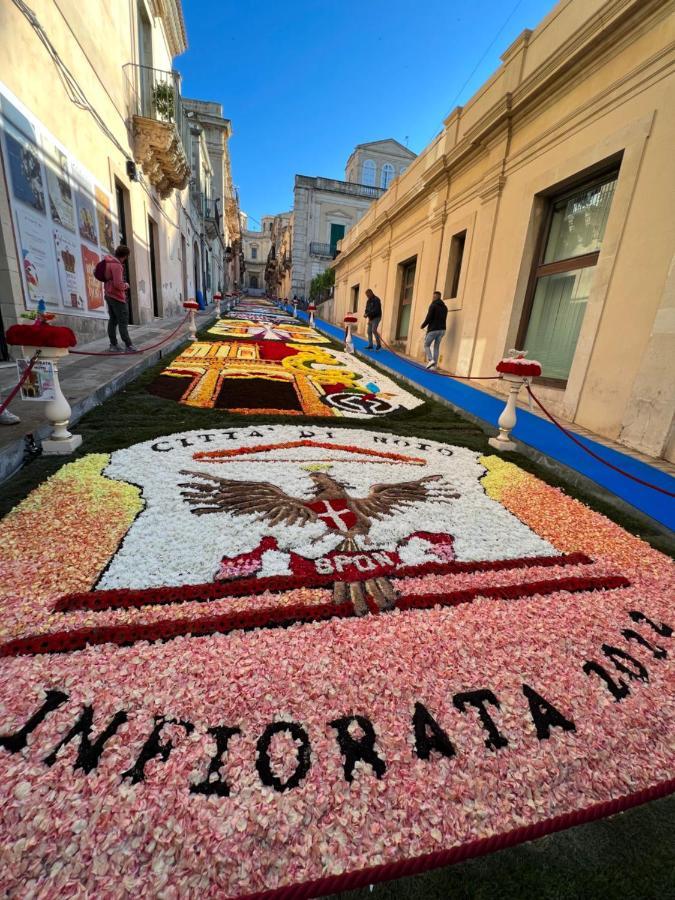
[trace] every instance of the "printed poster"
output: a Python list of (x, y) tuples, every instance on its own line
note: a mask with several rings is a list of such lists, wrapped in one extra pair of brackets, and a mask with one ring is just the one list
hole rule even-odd
[(70, 182), (70, 168), (67, 155), (43, 135), (42, 142), (48, 191), (50, 214), (53, 223), (71, 231), (75, 232), (75, 218), (74, 197)]
[(110, 200), (107, 194), (97, 187), (95, 190), (98, 226), (100, 241), (100, 246), (113, 255), (115, 247), (113, 225), (110, 207)]
[(78, 184), (76, 192), (78, 220), (78, 228), (80, 236), (94, 245), (98, 245), (98, 238), (96, 220), (96, 212), (90, 186), (86, 186)]
[(79, 247), (74, 238), (60, 230), (54, 228), (53, 233), (60, 287), (63, 304), (67, 310), (86, 311), (84, 277), (81, 258), (79, 252)]
[[(101, 251), (98, 244), (107, 251), (114, 249), (116, 229), (110, 196), (84, 167), (45, 129), (4, 85), (0, 82), (0, 139), (17, 246), (22, 260), (26, 307), (33, 308), (42, 297), (50, 308), (59, 308), (72, 314), (101, 316), (105, 313), (102, 288), (91, 273)], [(86, 254), (81, 241), (88, 242)], [(84, 277), (89, 266), (89, 279)]]
[[(21, 399), (32, 401), (49, 401), (55, 399), (54, 371), (54, 362), (45, 360), (37, 360), (21, 388)], [(17, 364), (17, 371), (19, 380), (24, 376), (29, 363), (27, 359), (18, 359)]]
[(94, 270), (101, 257), (98, 253), (90, 250), (86, 245), (82, 244), (81, 249), (84, 274), (85, 287), (87, 298), (87, 308), (91, 311), (102, 309), (104, 304), (103, 287), (103, 283), (98, 281), (94, 275)]
[(25, 285), (30, 302), (35, 305), (42, 297), (48, 306), (61, 306), (61, 294), (53, 247), (46, 219), (31, 210), (16, 206), (15, 212)]

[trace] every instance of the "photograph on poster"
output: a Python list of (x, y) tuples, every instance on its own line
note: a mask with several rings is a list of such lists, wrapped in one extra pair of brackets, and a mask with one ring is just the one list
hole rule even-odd
[(93, 278), (93, 269), (101, 254), (114, 248), (116, 226), (110, 195), (63, 145), (37, 121), (4, 84), (0, 83), (0, 143), (16, 241), (21, 260), (26, 308), (33, 309), (41, 298), (51, 308), (60, 308), (71, 314), (99, 317), (105, 315), (102, 285)]
[(81, 260), (79, 256), (79, 245), (73, 238), (58, 229), (54, 229), (53, 233), (61, 293), (63, 304), (66, 309), (85, 311), (85, 300), (84, 277)]
[(85, 287), (87, 298), (87, 307), (90, 311), (102, 309), (104, 304), (103, 291), (103, 284), (96, 279), (94, 275), (94, 270), (101, 257), (98, 253), (91, 251), (86, 245), (82, 244), (81, 249), (84, 272)]
[(42, 298), (50, 306), (60, 306), (60, 289), (53, 246), (47, 220), (33, 211), (17, 206), (15, 213), (27, 295), (32, 305)]
[(38, 212), (45, 212), (45, 197), (44, 186), (37, 148), (26, 141), (7, 131), (5, 133), (8, 163), (11, 177), (13, 193), (15, 198)]
[(67, 155), (57, 147), (43, 135), (41, 142), (45, 166), (51, 218), (54, 223), (71, 231), (75, 231), (75, 215), (73, 194), (70, 184), (69, 165)]
[(96, 210), (92, 195), (91, 186), (78, 183), (76, 191), (79, 233), (82, 238), (97, 246), (98, 244), (98, 238), (96, 222)]
[[(54, 372), (54, 363), (46, 360), (37, 360), (21, 388), (21, 400), (30, 400), (49, 401), (55, 399)], [(29, 364), (28, 360), (20, 358), (17, 362), (17, 372), (19, 380), (23, 377)]]
[(95, 192), (99, 234), (100, 238), (100, 246), (110, 253), (114, 253), (115, 245), (112, 217), (110, 207), (110, 199), (102, 190), (96, 187)]

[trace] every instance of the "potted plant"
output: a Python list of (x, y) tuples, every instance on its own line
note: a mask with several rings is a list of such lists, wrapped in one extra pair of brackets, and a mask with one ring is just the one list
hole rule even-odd
[(159, 82), (153, 88), (152, 97), (153, 95), (153, 103), (158, 117), (166, 121), (173, 121), (175, 100), (174, 87), (168, 82)]

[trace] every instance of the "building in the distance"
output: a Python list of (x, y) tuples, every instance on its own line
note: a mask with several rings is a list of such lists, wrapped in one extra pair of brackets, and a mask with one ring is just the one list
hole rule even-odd
[(358, 145), (350, 156), (345, 171), (345, 181), (330, 178), (296, 175), (294, 189), (292, 260), (290, 294), (308, 298), (312, 279), (323, 272), (335, 255), (338, 243), (366, 212), (373, 201), (378, 199), (400, 174), (415, 158), (415, 154), (393, 139), (388, 139)]
[(260, 230), (253, 230), (248, 227), (250, 216), (242, 215), (244, 222), (242, 233), (242, 248), (245, 268), (241, 286), (243, 290), (253, 293), (263, 293), (265, 289), (265, 269), (272, 242), (272, 234), (273, 216), (263, 216)]
[(293, 214), (291, 211), (278, 214), (273, 217), (271, 233), (271, 244), (268, 254), (265, 272), (265, 285), (267, 293), (272, 297), (292, 300), (291, 285)]
[(380, 187), (386, 190), (396, 177), (403, 174), (415, 157), (414, 153), (394, 139), (390, 139), (358, 144), (347, 161), (346, 170), (346, 178), (348, 182)]

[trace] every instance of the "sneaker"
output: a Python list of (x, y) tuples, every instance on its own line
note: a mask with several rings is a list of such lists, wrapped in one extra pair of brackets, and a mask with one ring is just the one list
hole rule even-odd
[(106, 352), (111, 353), (115, 353), (120, 352), (120, 348), (119, 345), (115, 345), (111, 344), (108, 348)]
[(433, 361), (429, 361), (426, 365), (426, 369), (431, 369), (435, 368), (436, 363), (432, 360)]
[(0, 415), (0, 424), (7, 425), (13, 425), (18, 423), (21, 421), (19, 417), (6, 408)]
[(380, 351), (382, 349), (381, 345), (377, 345), (374, 349), (377, 351)]
[(132, 345), (129, 345), (125, 347), (125, 353), (135, 353), (139, 352), (136, 347)]

